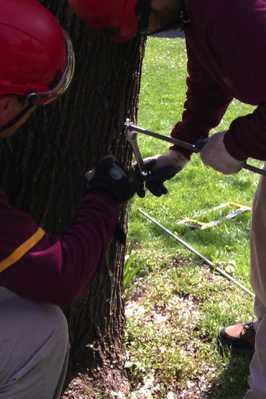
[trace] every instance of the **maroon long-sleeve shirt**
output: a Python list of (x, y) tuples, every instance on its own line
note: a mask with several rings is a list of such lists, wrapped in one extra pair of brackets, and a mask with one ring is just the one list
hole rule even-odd
[(244, 103), (256, 106), (255, 111), (245, 116), (240, 117), (234, 120), (225, 136), (225, 145), (230, 154), (237, 159), (241, 160), (250, 157), (266, 161), (266, 0), (187, 0), (187, 10), (190, 21), (185, 30), (188, 58), (188, 76), (187, 83), (188, 89), (182, 121), (177, 124), (172, 132), (172, 137), (177, 137), (192, 143), (207, 137), (210, 129), (218, 125), (233, 98), (237, 99)]
[[(110, 197), (101, 193), (91, 193), (86, 196), (71, 227), (65, 232), (58, 236), (46, 233), (40, 242), (36, 245), (17, 262), (0, 274), (0, 286), (3, 286), (28, 299), (49, 302), (57, 304), (65, 304), (74, 300), (84, 289), (93, 278), (107, 245), (111, 240), (118, 219), (119, 205)], [(0, 262), (7, 258), (17, 248), (27, 240), (37, 231), (38, 227), (30, 215), (9, 206), (6, 195), (0, 192)]]

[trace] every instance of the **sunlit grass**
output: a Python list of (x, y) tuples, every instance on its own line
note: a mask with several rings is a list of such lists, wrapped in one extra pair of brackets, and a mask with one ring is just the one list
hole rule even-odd
[[(178, 225), (178, 221), (186, 217), (192, 218), (197, 213), (227, 202), (237, 202), (241, 204), (251, 206), (258, 176), (249, 172), (243, 171), (237, 175), (225, 176), (203, 166), (198, 156), (194, 155), (191, 161), (185, 169), (167, 184), (170, 194), (158, 199), (148, 193), (145, 199), (136, 199), (131, 209), (130, 226), (130, 241), (132, 246), (140, 240), (143, 246), (172, 251), (177, 248), (170, 240), (166, 240), (147, 223), (143, 219), (137, 212), (137, 208), (141, 207), (174, 231), (181, 234), (207, 256), (216, 261), (228, 261), (232, 259), (237, 260), (236, 274), (248, 283), (248, 275), (247, 271), (249, 262), (248, 245), (250, 214), (245, 214), (232, 221), (228, 221), (213, 229), (202, 231), (195, 231)], [(186, 88), (185, 82), (186, 70), (186, 59), (184, 42), (180, 40), (173, 40), (151, 39), (148, 44), (143, 72), (140, 102), (139, 125), (168, 134), (175, 122), (181, 118)], [(144, 157), (167, 151), (168, 146), (151, 138), (139, 137), (139, 141)], [(234, 118), (249, 111), (249, 107), (234, 101), (230, 107), (218, 129), (222, 130), (226, 129)], [(151, 240), (151, 234), (155, 238)]]

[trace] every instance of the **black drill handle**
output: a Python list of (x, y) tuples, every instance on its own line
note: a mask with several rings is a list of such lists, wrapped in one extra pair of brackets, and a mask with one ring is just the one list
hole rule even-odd
[(198, 140), (194, 146), (194, 151), (192, 152), (199, 153), (207, 143), (208, 142), (208, 138), (204, 139)]

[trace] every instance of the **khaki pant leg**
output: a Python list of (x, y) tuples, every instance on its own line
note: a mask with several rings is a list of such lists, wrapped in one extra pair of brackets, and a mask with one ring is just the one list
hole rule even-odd
[(0, 399), (59, 399), (60, 397), (68, 365), (69, 345), (68, 328), (66, 320), (61, 310), (56, 306), (28, 301), (11, 293), (3, 288), (0, 289)]
[(249, 389), (244, 399), (266, 399), (266, 178), (261, 178), (255, 197), (253, 207), (253, 215), (251, 235), (251, 278), (254, 291), (256, 296), (255, 303), (255, 311), (257, 318), (256, 329), (255, 352), (250, 365)]
[(262, 177), (259, 183), (253, 205), (253, 213), (251, 235), (251, 279), (253, 287), (258, 303), (257, 307), (258, 309), (259, 304), (266, 308), (266, 177)]

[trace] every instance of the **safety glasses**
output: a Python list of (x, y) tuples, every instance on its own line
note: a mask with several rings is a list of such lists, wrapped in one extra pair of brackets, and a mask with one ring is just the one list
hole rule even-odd
[(5, 133), (7, 131), (20, 122), (24, 120), (29, 113), (37, 106), (43, 106), (51, 103), (57, 99), (57, 98), (65, 93), (70, 85), (74, 75), (75, 69), (75, 55), (73, 47), (71, 40), (65, 31), (65, 42), (66, 46), (67, 60), (65, 70), (56, 85), (51, 89), (45, 92), (32, 92), (23, 98), (25, 101), (25, 108), (14, 118), (6, 123), (7, 124), (0, 125), (0, 140)]
[(67, 61), (65, 70), (60, 78), (59, 82), (51, 89), (45, 92), (34, 92), (30, 93), (26, 96), (26, 100), (29, 104), (34, 105), (45, 105), (49, 104), (57, 99), (57, 98), (65, 93), (69, 87), (73, 78), (75, 70), (75, 63), (76, 65), (75, 55), (72, 42), (70, 38), (65, 31), (65, 41), (66, 45)]
[(0, 139), (1, 139), (8, 136), (5, 134), (8, 133), (9, 129), (11, 129), (22, 121), (26, 121), (27, 120), (26, 116), (32, 112), (36, 106), (34, 105), (29, 105), (21, 111), (17, 116), (6, 123), (2, 125), (0, 125)]

